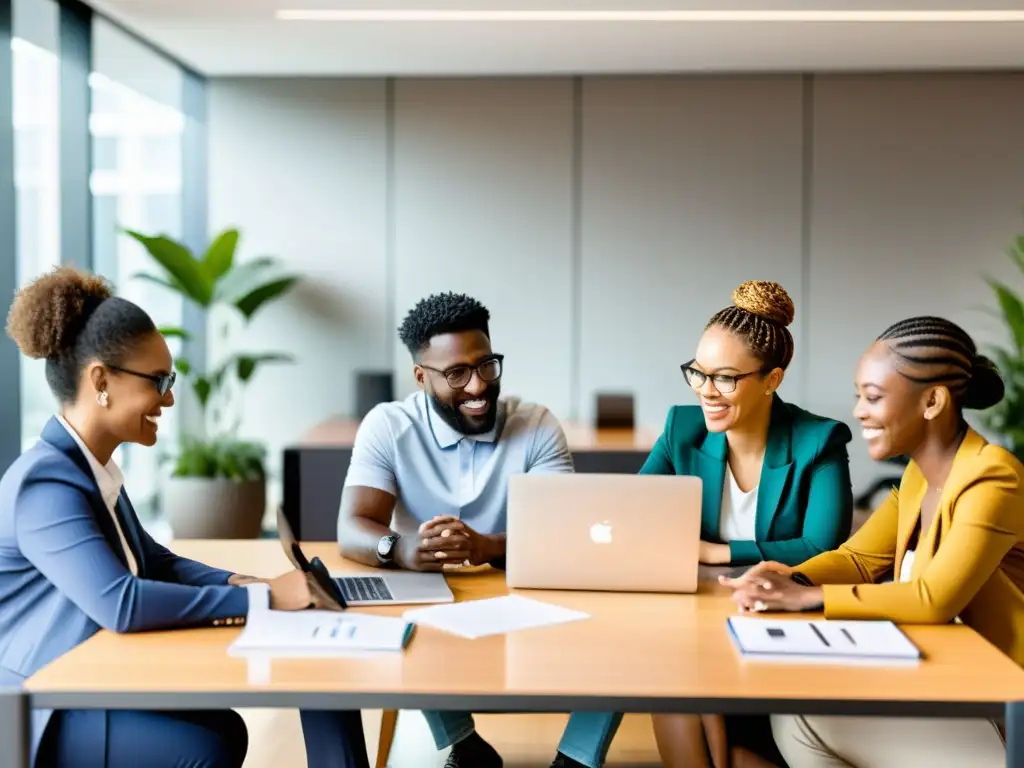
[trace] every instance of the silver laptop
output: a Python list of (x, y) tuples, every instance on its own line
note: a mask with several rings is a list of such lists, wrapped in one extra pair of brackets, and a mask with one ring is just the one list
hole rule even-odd
[(350, 574), (330, 573), (350, 606), (364, 606), (375, 605), (449, 603), (454, 601), (454, 597), (442, 573), (425, 573), (406, 571), (387, 571), (380, 575), (372, 574)]
[[(349, 606), (446, 603), (454, 602), (454, 596), (443, 573), (427, 573), (388, 570), (380, 573), (347, 573), (331, 572), (330, 576), (342, 594)], [(301, 558), (301, 552), (280, 506), (277, 514), (279, 538), (290, 560), (298, 567), (296, 554)]]
[(702, 483), (699, 477), (686, 476), (578, 473), (541, 475), (523, 474), (510, 477), (507, 513), (507, 582), (510, 587), (523, 588), (642, 592), (692, 593), (697, 590), (702, 494)]

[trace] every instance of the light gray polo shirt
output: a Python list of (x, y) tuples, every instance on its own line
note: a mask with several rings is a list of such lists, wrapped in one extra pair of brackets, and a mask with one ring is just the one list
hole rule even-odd
[(542, 406), (523, 402), (516, 398), (499, 398), (496, 425), (489, 433), (469, 436), (457, 432), (438, 416), (421, 390), (402, 401), (376, 405), (363, 420), (357, 433), (345, 486), (366, 486), (394, 494), (397, 499), (392, 528), (401, 534), (413, 534), (422, 523), (438, 515), (456, 516), (480, 534), (505, 533), (508, 478), (517, 473), (572, 473), (573, 463), (562, 428), (552, 413)]

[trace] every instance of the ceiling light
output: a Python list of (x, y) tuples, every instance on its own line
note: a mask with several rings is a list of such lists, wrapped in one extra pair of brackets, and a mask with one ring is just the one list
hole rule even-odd
[(792, 23), (839, 22), (983, 23), (1024, 22), (1024, 10), (924, 11), (858, 10), (806, 10), (780, 11), (734, 10), (544, 10), (367, 9), (283, 9), (276, 12), (277, 19), (293, 21), (404, 22), (788, 22)]

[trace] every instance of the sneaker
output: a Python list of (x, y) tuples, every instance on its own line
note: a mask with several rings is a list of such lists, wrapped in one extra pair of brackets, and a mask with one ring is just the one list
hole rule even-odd
[(587, 768), (583, 764), (559, 752), (551, 765), (551, 768)]
[(453, 746), (445, 764), (445, 768), (503, 768), (503, 761), (498, 752), (487, 742), (475, 732)]

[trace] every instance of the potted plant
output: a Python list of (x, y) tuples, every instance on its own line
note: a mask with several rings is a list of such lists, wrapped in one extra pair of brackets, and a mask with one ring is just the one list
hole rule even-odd
[[(266, 446), (238, 438), (244, 388), (263, 364), (292, 361), (291, 356), (280, 352), (231, 352), (207, 371), (203, 361), (192, 362), (181, 356), (174, 362), (179, 376), (189, 382), (201, 412), (200, 429), (184, 435), (162, 492), (161, 505), (176, 538), (258, 538), (266, 506)], [(240, 233), (229, 228), (214, 239), (202, 256), (193, 255), (184, 245), (164, 235), (150, 236), (129, 229), (124, 232), (144, 246), (160, 270), (159, 274), (139, 273), (133, 277), (151, 282), (177, 293), (201, 309), (207, 322), (213, 308), (226, 307), (241, 320), (237, 327), (244, 328), (259, 310), (288, 291), (298, 278), (283, 271), (278, 261), (268, 256), (238, 264), (234, 261)], [(189, 334), (180, 327), (160, 328), (163, 335), (188, 340)], [(225, 326), (224, 335), (230, 336), (230, 325)]]
[[(993, 346), (990, 352), (1004, 379), (1006, 391), (1003, 401), (982, 416), (986, 427), (999, 435), (1005, 447), (1024, 462), (1024, 299), (1006, 284), (990, 278), (989, 283), (995, 293), (1000, 308), (999, 317), (1008, 331), (1009, 341), (1005, 346)], [(1024, 276), (1024, 235), (1019, 235), (1006, 253)]]

